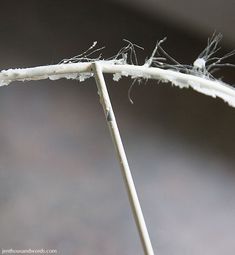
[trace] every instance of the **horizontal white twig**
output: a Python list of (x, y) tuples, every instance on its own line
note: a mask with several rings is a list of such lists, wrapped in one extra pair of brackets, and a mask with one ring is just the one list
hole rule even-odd
[[(116, 75), (115, 81), (124, 76), (129, 76), (134, 79), (138, 78), (153, 79), (163, 82), (169, 82), (181, 88), (186, 88), (190, 87), (199, 92), (209, 96), (221, 98), (231, 106), (235, 107), (235, 89), (219, 80), (212, 80), (207, 77), (200, 77), (195, 75), (182, 73), (172, 70), (153, 67), (122, 64), (115, 64), (111, 61), (97, 61), (102, 67), (103, 73), (108, 73)], [(14, 81), (21, 81), (40, 80), (50, 78), (48, 79), (54, 80), (62, 78), (71, 79), (78, 79), (82, 81), (87, 78), (93, 76), (92, 63), (90, 62), (86, 62), (84, 63), (78, 63), (64, 64), (41, 66), (29, 68), (1, 70), (0, 75), (0, 85), (7, 85)]]

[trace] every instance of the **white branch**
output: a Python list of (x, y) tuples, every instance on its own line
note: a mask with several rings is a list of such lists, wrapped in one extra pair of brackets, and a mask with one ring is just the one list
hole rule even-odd
[[(169, 82), (181, 88), (188, 88), (190, 87), (199, 92), (214, 97), (218, 97), (222, 99), (230, 105), (235, 107), (235, 89), (219, 80), (212, 80), (206, 77), (201, 77), (189, 74), (181, 73), (173, 70), (169, 70), (152, 67), (123, 64), (114, 64), (113, 61), (97, 61), (102, 67), (103, 73), (109, 73), (118, 75), (118, 77), (125, 76), (129, 76), (132, 78), (154, 79), (163, 82)], [(86, 78), (93, 76), (92, 63), (88, 62), (89, 63), (81, 63), (63, 64), (42, 66), (29, 68), (4, 70), (0, 72), (0, 85), (7, 85), (14, 81), (23, 81), (48, 79), (54, 80), (62, 78), (71, 79), (78, 79), (82, 81)], [(117, 77), (114, 79), (118, 80)]]
[(74, 64), (68, 64), (50, 65), (34, 67), (29, 68), (15, 69), (2, 70), (0, 73), (0, 85), (7, 85), (12, 82), (15, 81), (37, 80), (41, 80), (49, 78), (50, 79), (54, 79), (67, 78), (68, 76), (69, 75), (74, 74), (78, 75), (77, 74), (85, 72), (91, 72), (91, 63), (78, 63)]

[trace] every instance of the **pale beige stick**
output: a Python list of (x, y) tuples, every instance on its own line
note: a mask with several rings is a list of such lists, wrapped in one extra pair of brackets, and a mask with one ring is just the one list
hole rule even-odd
[(107, 89), (102, 71), (102, 66), (97, 62), (92, 65), (93, 67), (93, 71), (95, 75), (96, 82), (101, 103), (102, 104), (106, 119), (109, 129), (116, 151), (118, 159), (127, 191), (130, 203), (135, 220), (145, 255), (154, 255), (154, 253), (146, 225), (137, 194), (134, 183), (128, 163), (128, 162), (122, 142), (112, 107)]

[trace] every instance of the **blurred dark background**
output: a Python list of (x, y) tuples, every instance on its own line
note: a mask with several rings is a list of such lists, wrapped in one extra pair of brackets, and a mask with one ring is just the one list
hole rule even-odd
[[(19, 82), (0, 88), (0, 247), (18, 249), (57, 249), (59, 254), (78, 255), (103, 254), (142, 254), (141, 248), (112, 144), (99, 101), (95, 81), (91, 79), (81, 83), (71, 80)], [(157, 254), (168, 255), (200, 254), (233, 255), (235, 251), (235, 172), (234, 168), (235, 110), (220, 100), (208, 97), (191, 90), (180, 90), (168, 84), (162, 84), (152, 81), (135, 86), (132, 91), (133, 105), (128, 101), (127, 91), (132, 81), (126, 78), (116, 83), (107, 75), (107, 83), (138, 191), (154, 248)], [(195, 23), (193, 19), (187, 19), (192, 9), (181, 1), (173, 6), (168, 0), (162, 8), (162, 2), (147, 1), (140, 5), (141, 1), (127, 1), (128, 5), (120, 1), (26, 1), (1, 1), (0, 18), (0, 69), (34, 66), (58, 63), (62, 59), (74, 56), (84, 51), (96, 40), (101, 47), (105, 44), (104, 57), (113, 56), (123, 45), (123, 37), (144, 47), (145, 51), (138, 51), (140, 62), (150, 55), (157, 40), (168, 37), (164, 48), (180, 62), (189, 64), (193, 62), (206, 44), (208, 37), (216, 30), (226, 35), (223, 41), (224, 52), (230, 51), (234, 43), (233, 33), (234, 21), (234, 3), (223, 1), (211, 6), (210, 13), (221, 13), (220, 19), (213, 23), (213, 17), (204, 11), (209, 2), (197, 7), (195, 11), (204, 23)], [(226, 69), (217, 74), (226, 81), (231, 84), (235, 83), (234, 69)], [(188, 15), (183, 16), (177, 9), (184, 10)], [(222, 12), (226, 6), (229, 12)]]

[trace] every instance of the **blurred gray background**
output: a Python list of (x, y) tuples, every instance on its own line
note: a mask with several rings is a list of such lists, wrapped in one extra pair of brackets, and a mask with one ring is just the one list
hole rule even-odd
[[(5, 249), (57, 249), (59, 254), (77, 255), (106, 254), (142, 254), (140, 243), (131, 213), (119, 168), (100, 104), (94, 80), (90, 79), (82, 83), (65, 80), (51, 81), (47, 80), (21, 83), (17, 82), (0, 88), (0, 248)], [(191, 90), (180, 90), (168, 84), (158, 84), (155, 80), (135, 86), (132, 91), (133, 105), (128, 101), (127, 91), (132, 81), (126, 78), (116, 83), (107, 75), (107, 82), (116, 115), (124, 142), (154, 248), (157, 254), (168, 255), (213, 255), (233, 255), (235, 251), (235, 164), (234, 151), (235, 129), (235, 110), (220, 100), (207, 97)], [(104, 57), (112, 56), (122, 47), (124, 38), (143, 46), (146, 50), (138, 52), (140, 62), (150, 55), (157, 40), (168, 37), (164, 48), (180, 62), (189, 64), (193, 62), (206, 44), (208, 37), (216, 30), (224, 34), (222, 54), (234, 48), (234, 1), (218, 1), (210, 6), (211, 1), (145, 1), (48, 1), (1, 1), (0, 18), (0, 69), (33, 66), (58, 63), (61, 59), (74, 56), (82, 52), (96, 40), (101, 47), (105, 44)], [(234, 69), (225, 69), (218, 73), (218, 77), (223, 76), (225, 81), (231, 84), (235, 83)]]

